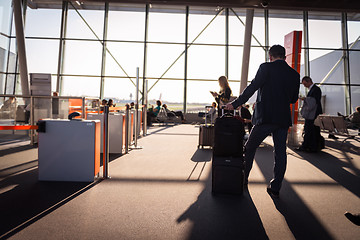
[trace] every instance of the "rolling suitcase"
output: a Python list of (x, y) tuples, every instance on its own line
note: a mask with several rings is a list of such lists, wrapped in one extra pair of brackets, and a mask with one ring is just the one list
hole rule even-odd
[(244, 181), (243, 141), (245, 133), (243, 120), (231, 115), (230, 115), (224, 115), (216, 119), (214, 141), (212, 165), (212, 194), (229, 194), (240, 195), (243, 193)]
[(225, 114), (220, 117), (216, 119), (214, 130), (215, 128), (214, 137), (214, 143), (213, 152), (214, 156), (224, 156), (243, 157), (243, 152), (244, 138), (245, 132), (243, 119), (237, 116), (232, 115), (228, 114)]
[(213, 147), (214, 139), (214, 125), (212, 124), (201, 124), (199, 128), (199, 143), (198, 148), (206, 146)]
[[(212, 148), (214, 143), (214, 129), (213, 118), (211, 114), (210, 116), (210, 120), (211, 120), (210, 124), (207, 124), (207, 116), (209, 113), (209, 111), (207, 111), (204, 116), (205, 116), (205, 124), (201, 124), (199, 128), (199, 141), (198, 148), (206, 146), (208, 146)], [(208, 106), (205, 108), (209, 108)]]

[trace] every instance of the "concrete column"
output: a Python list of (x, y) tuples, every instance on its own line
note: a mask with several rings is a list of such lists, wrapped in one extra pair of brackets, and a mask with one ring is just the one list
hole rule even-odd
[(254, 9), (247, 9), (246, 12), (245, 34), (244, 39), (244, 47), (243, 52), (242, 69), (241, 76), (240, 89), (240, 93), (245, 89), (247, 85), (248, 75), (249, 64), (250, 54), (251, 43), (252, 33), (252, 29), (254, 13)]
[(22, 12), (22, 1), (20, 0), (13, 0), (14, 18), (15, 21), (16, 39), (18, 53), (19, 65), (21, 84), (22, 91), (22, 95), (27, 96), (31, 95), (30, 94), (29, 88), (28, 73), (27, 67), (26, 52), (25, 45), (24, 28)]

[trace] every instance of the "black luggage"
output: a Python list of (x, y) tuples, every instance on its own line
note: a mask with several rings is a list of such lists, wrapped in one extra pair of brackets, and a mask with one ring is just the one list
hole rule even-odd
[(230, 157), (232, 156), (222, 157), (213, 155), (212, 164), (212, 194), (229, 194), (240, 195), (243, 193), (244, 181), (244, 164), (243, 157)]
[(245, 133), (243, 121), (238, 117), (228, 115), (224, 115), (216, 119), (214, 141), (212, 165), (212, 194), (231, 194), (240, 195), (243, 193), (244, 179), (243, 141)]
[(214, 156), (225, 156), (242, 157), (243, 153), (244, 137), (245, 133), (243, 120), (240, 117), (231, 115), (224, 115), (216, 119), (215, 126), (215, 131), (213, 152)]

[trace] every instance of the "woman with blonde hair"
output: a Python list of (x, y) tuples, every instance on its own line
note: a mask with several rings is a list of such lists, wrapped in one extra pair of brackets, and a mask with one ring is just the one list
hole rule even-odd
[(217, 101), (219, 112), (221, 107), (221, 106), (229, 102), (230, 96), (231, 98), (232, 91), (229, 85), (228, 80), (226, 76), (220, 76), (218, 80), (219, 86), (220, 86), (220, 90), (219, 93), (211, 91), (210, 92), (215, 98), (216, 103)]

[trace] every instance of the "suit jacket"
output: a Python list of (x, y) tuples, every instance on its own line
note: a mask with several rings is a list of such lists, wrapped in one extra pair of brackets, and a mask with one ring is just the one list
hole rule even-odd
[(307, 97), (311, 97), (315, 98), (317, 106), (314, 120), (318, 115), (324, 113), (322, 112), (321, 97), (322, 93), (320, 88), (316, 85), (314, 84), (310, 91), (308, 92)]
[(277, 60), (275, 61), (261, 64), (254, 79), (252, 80), (251, 84), (246, 87), (239, 97), (232, 102), (233, 107), (236, 108), (244, 103), (257, 91), (257, 97), (252, 120), (253, 125), (268, 124), (274, 124), (285, 127), (290, 127), (292, 124), (290, 108), (290, 104), (296, 102), (298, 98), (300, 82), (300, 75), (283, 60)]

